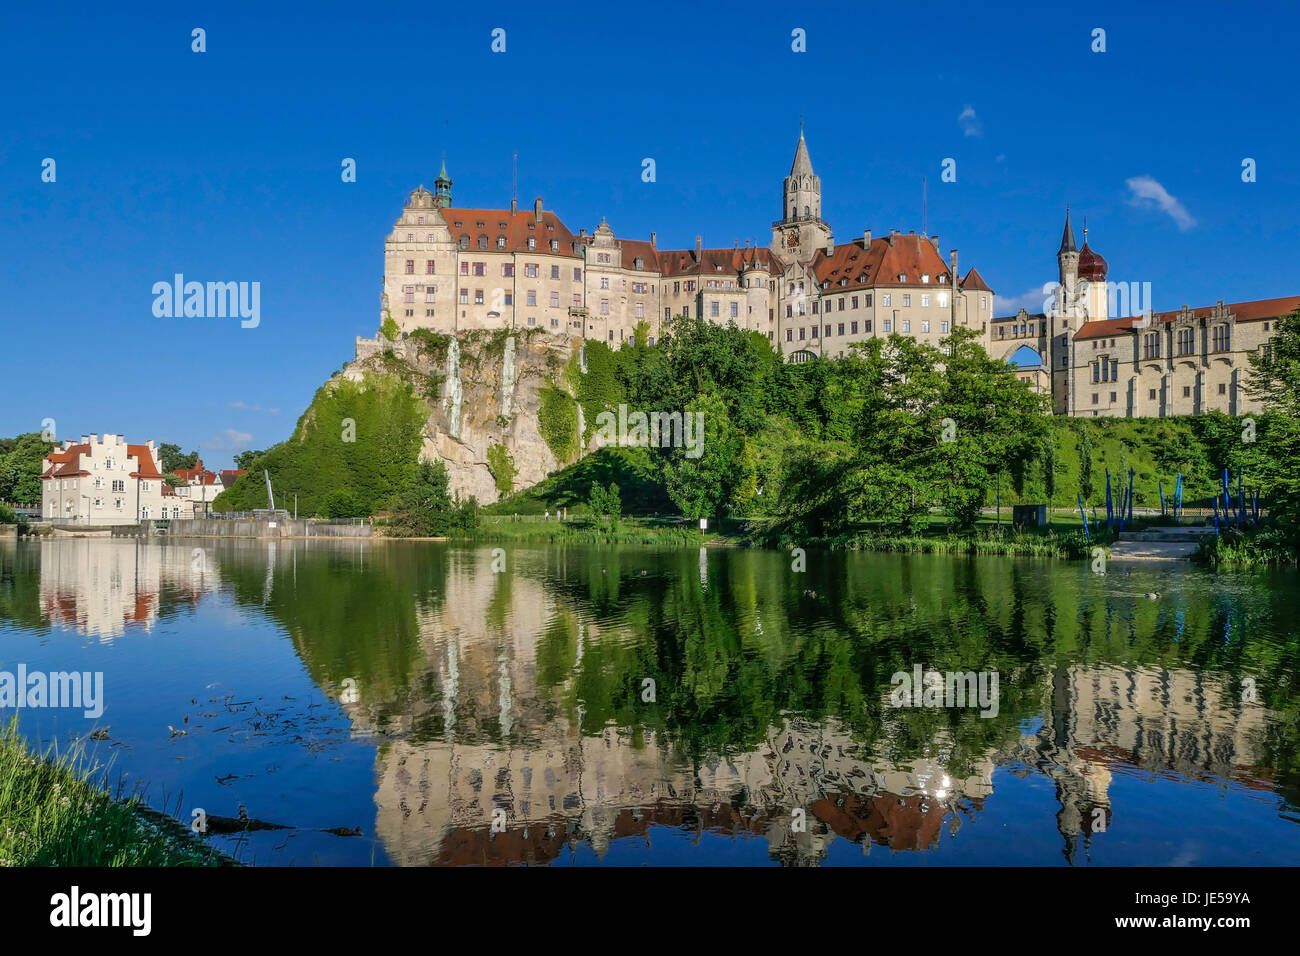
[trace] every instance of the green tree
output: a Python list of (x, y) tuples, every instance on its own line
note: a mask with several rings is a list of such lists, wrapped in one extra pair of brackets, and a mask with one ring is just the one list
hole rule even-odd
[(616, 530), (622, 511), (621, 496), (619, 486), (612, 482), (607, 487), (603, 487), (599, 482), (592, 482), (588, 500), (588, 509), (593, 517), (600, 519)]
[(477, 505), (473, 498), (463, 502), (449, 494), (449, 480), (445, 465), (441, 460), (432, 461), (422, 460), (417, 467), (414, 479), (411, 484), (399, 497), (392, 511), (390, 533), (397, 537), (428, 537), (470, 532), (475, 527), (477, 516)]
[(161, 443), (158, 448), (163, 474), (175, 473), (178, 469), (194, 469), (199, 458), (199, 453), (195, 451), (183, 453), (179, 445), (168, 443)]
[(41, 502), (41, 487), (40, 476), (43, 469), (43, 458), (59, 447), (57, 443), (44, 441), (39, 432), (28, 432), (6, 439), (0, 439), (0, 501), (7, 501), (23, 504), (35, 504)]

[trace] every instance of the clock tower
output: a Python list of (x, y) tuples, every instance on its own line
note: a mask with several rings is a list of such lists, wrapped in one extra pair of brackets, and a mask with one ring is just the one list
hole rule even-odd
[(801, 124), (800, 134), (790, 174), (784, 179), (782, 201), (783, 218), (773, 223), (772, 251), (785, 261), (807, 262), (819, 248), (825, 250), (832, 241), (832, 229), (821, 219), (821, 192), (820, 179), (814, 173)]

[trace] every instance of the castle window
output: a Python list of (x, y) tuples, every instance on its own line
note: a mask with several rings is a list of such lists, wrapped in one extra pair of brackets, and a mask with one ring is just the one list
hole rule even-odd
[(892, 301), (892, 294), (887, 293), (882, 295), (882, 307), (887, 308), (891, 307)]
[(499, 235), (497, 239), (497, 246), (500, 250), (506, 248), (507, 241), (505, 235)]
[(924, 284), (928, 284), (930, 280), (930, 275), (927, 273), (923, 273), (921, 276), (921, 282)]
[(948, 297), (947, 293), (939, 293), (937, 302), (939, 306), (943, 308), (948, 307)]
[(639, 271), (643, 269), (643, 259), (640, 257), (636, 257), (634, 260), (634, 268)]
[(462, 260), (460, 263), (460, 275), (469, 275), (469, 270), (470, 264), (468, 260)]
[(436, 265), (435, 260), (426, 260), (426, 275), (432, 275), (436, 273)]
[(477, 242), (479, 249), (484, 249), (488, 248), (488, 238), (484, 235), (479, 235)]
[(484, 293), (482, 289), (475, 289), (474, 301), (475, 303), (480, 305), (484, 304)]
[(1218, 383), (1218, 394), (1222, 395), (1226, 394), (1226, 383)]
[(805, 205), (804, 210), (804, 214), (805, 218), (809, 218), (811, 214), (810, 210), (810, 206)]
[[(634, 306), (634, 316), (637, 318), (643, 318), (644, 314), (644, 303), (638, 301)], [(734, 310), (734, 303), (733, 308)]]
[(903, 307), (911, 307), (911, 295), (906, 292), (903, 296)]
[(433, 234), (426, 234), (426, 242), (431, 243), (435, 240)]
[(414, 260), (405, 260), (405, 274), (414, 274)]
[(837, 333), (840, 337), (845, 335), (845, 323), (841, 322), (837, 326)]
[(531, 326), (535, 325), (535, 317), (531, 316), (527, 318), (527, 325)]
[(406, 242), (410, 242), (414, 240), (413, 234), (408, 233), (407, 235), (406, 233)]
[(730, 314), (731, 318), (738, 318), (738, 303), (733, 301), (730, 305)]
[(902, 327), (901, 331), (905, 333), (910, 333), (911, 331), (910, 320), (906, 319), (902, 321)]
[(527, 241), (527, 248), (530, 250), (534, 250), (536, 247), (536, 241), (535, 237), (530, 236)]
[(786, 330), (786, 342), (792, 341), (793, 335), (793, 330), (788, 328)]
[(851, 308), (856, 310), (858, 307), (858, 296), (851, 296)]
[(884, 319), (882, 323), (882, 330), (887, 333), (892, 331), (892, 319)]
[(930, 307), (930, 294), (922, 294), (921, 299), (921, 303), (922, 307)]
[(805, 339), (805, 327), (800, 327), (798, 331), (799, 333), (798, 337), (801, 341)]
[(609, 281), (608, 277), (602, 276), (600, 280), (600, 289), (609, 289)]
[(1157, 397), (1157, 389), (1149, 389), (1149, 400), (1155, 401)]
[(484, 262), (473, 262), (473, 274), (476, 276), (485, 276), (486, 263)]
[(573, 281), (578, 282), (582, 279), (580, 266), (573, 269)]
[(550, 306), (553, 308), (558, 308), (560, 304), (559, 297), (559, 293), (555, 291), (550, 293)]
[(582, 304), (582, 298), (581, 294), (574, 294), (572, 298), (573, 300), (572, 304), (574, 308), (580, 308)]
[(558, 252), (559, 246), (559, 241), (556, 239), (552, 239), (550, 242), (551, 251)]
[(539, 274), (538, 271), (538, 265), (535, 263), (525, 263), (525, 275), (529, 278), (537, 278)]
[[(865, 306), (870, 309), (872, 305), (873, 296), (869, 293), (865, 298)], [(865, 275), (864, 280), (865, 282)]]
[(940, 329), (941, 333), (946, 334), (950, 332), (949, 322), (945, 320), (940, 322)]
[(715, 300), (710, 303), (710, 316), (714, 318), (719, 317), (719, 303)]
[(528, 290), (526, 293), (526, 305), (530, 307), (536, 307), (537, 303), (537, 295), (536, 290)]
[(1092, 393), (1091, 398), (1091, 402), (1095, 405), (1099, 404), (1099, 395), (1096, 393)]
[(461, 249), (468, 249), (470, 240), (467, 234), (461, 234), (459, 241), (459, 245)]
[(550, 278), (553, 280), (558, 280), (560, 277), (560, 267), (557, 265), (551, 265)]
[(1191, 397), (1191, 390), (1190, 386), (1183, 386), (1183, 397), (1188, 398), (1186, 397)]
[(930, 333), (930, 324), (929, 320), (922, 320), (921, 327), (922, 333)]
[(514, 263), (508, 263), (502, 263), (502, 276), (508, 278), (513, 277), (515, 273)]
[(422, 215), (417, 217), (417, 224), (422, 225), (424, 224), (424, 215), (423, 217)]
[(603, 297), (600, 301), (600, 314), (605, 315), (609, 315), (609, 300)]
[(1224, 351), (1230, 351), (1230, 334), (1228, 325), (1220, 325), (1213, 328), (1212, 333), (1213, 351), (1219, 352)]

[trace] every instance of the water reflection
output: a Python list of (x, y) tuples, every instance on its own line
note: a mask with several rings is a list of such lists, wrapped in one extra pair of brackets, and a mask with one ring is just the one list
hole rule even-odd
[[(1213, 579), (1191, 569), (1143, 568), (1098, 578), (1084, 564), (927, 556), (810, 555), (807, 573), (794, 573), (787, 554), (716, 549), (671, 551), (556, 547), (511, 550), (505, 573), (494, 573), (492, 549), (398, 542), (129, 542), (84, 539), (0, 546), (0, 658), (11, 661), (24, 633), (65, 630), (119, 643), (170, 621), (193, 627), (231, 607), (275, 624), (278, 637), (258, 654), (291, 656), (353, 729), (350, 745), (373, 763), (369, 783), (341, 774), (329, 759), (296, 763), (297, 789), (371, 798), (379, 858), (403, 865), (575, 862), (900, 862), (909, 858), (988, 863), (1276, 862), (1295, 855), (1297, 578), (1281, 573)], [(896, 709), (887, 703), (891, 675), (917, 665), (949, 671), (998, 671), (1002, 696), (996, 718), (972, 709)], [(239, 650), (213, 642), (190, 682), (202, 686), (235, 665)], [(181, 764), (150, 766), (172, 788), (198, 785)], [(332, 861), (370, 862), (372, 847), (331, 846)], [(109, 680), (146, 684), (139, 668), (113, 676)], [(295, 812), (262, 804), (263, 819)]]

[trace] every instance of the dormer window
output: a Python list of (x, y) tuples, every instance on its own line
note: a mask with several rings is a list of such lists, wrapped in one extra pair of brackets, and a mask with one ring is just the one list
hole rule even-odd
[(507, 242), (507, 238), (503, 235), (499, 235), (497, 239), (497, 246), (500, 250), (506, 248)]
[(921, 276), (921, 283), (929, 283), (930, 277), (928, 273), (923, 273)]
[(640, 257), (636, 257), (634, 260), (634, 265), (635, 269), (639, 271), (643, 269), (643, 259)]
[(468, 249), (470, 241), (468, 235), (462, 234), (459, 240), (459, 244), (461, 249)]
[(551, 251), (558, 252), (559, 247), (559, 243), (557, 239), (551, 239), (550, 242)]
[(898, 273), (897, 280), (901, 283), (906, 281), (906, 273)]
[(488, 239), (486, 235), (480, 235), (477, 240), (479, 249), (488, 249)]
[(530, 236), (527, 241), (527, 245), (528, 249), (533, 250), (536, 248), (536, 238)]

